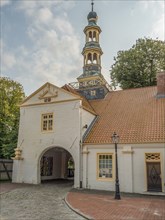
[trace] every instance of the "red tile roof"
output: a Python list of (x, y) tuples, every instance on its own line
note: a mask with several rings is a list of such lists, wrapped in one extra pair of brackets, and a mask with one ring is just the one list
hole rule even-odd
[(89, 101), (91, 105), (99, 116), (98, 120), (96, 122), (84, 142), (94, 144), (105, 144), (112, 143), (111, 138), (114, 131), (120, 136), (120, 143), (130, 144), (133, 143), (165, 143), (165, 98), (158, 99), (156, 98), (157, 88), (155, 87), (146, 87), (142, 88), (123, 90), (119, 91), (109, 92), (106, 97), (102, 100), (95, 100)]

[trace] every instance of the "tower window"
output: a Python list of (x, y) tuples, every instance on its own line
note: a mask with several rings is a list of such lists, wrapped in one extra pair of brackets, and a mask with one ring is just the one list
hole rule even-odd
[(87, 64), (91, 64), (92, 62), (92, 54), (90, 52), (88, 55)]
[(93, 63), (96, 64), (97, 64), (97, 54), (95, 52), (93, 55)]
[(93, 35), (93, 41), (96, 41), (96, 32), (94, 30)]
[(90, 30), (89, 35), (89, 41), (92, 41), (92, 32)]

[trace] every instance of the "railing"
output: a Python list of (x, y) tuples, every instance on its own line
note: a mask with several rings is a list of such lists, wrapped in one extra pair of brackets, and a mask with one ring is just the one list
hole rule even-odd
[(13, 164), (13, 160), (7, 159), (0, 159), (0, 180), (11, 180), (12, 178), (12, 172)]
[(111, 86), (107, 83), (103, 84), (98, 83), (91, 85), (92, 84), (88, 85), (89, 84), (83, 85), (82, 83), (76, 82), (71, 82), (73, 83), (69, 83), (69, 86), (74, 89), (79, 90), (80, 89), (84, 89), (91, 88), (93, 85), (93, 87), (99, 85), (104, 85), (107, 89), (108, 91), (112, 91), (112, 90)]

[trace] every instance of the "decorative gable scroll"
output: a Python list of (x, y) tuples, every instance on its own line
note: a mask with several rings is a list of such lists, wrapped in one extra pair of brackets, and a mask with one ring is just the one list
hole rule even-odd
[(58, 91), (51, 92), (47, 90), (44, 92), (41, 93), (43, 94), (39, 94), (39, 99), (52, 98), (59, 96), (58, 95)]
[(39, 98), (41, 101), (43, 98), (44, 102), (51, 102), (51, 98), (54, 98), (58, 96), (58, 91), (53, 89), (53, 91), (51, 91), (51, 88), (49, 84), (47, 84), (46, 89), (47, 90), (42, 90), (41, 94), (40, 92), (38, 99)]

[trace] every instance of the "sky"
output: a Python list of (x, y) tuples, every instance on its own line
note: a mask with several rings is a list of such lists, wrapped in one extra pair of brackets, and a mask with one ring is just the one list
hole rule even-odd
[[(84, 28), (88, 24), (87, 20), (87, 16), (91, 9), (91, 0), (73, 0), (75, 1), (66, 0), (0, 0), (0, 76), (3, 77), (8, 77), (22, 84), (26, 95), (29, 95), (47, 82), (49, 82), (59, 87), (69, 83), (77, 81), (77, 77), (82, 74), (83, 60), (81, 53), (85, 43), (85, 36), (83, 32)], [(155, 39), (164, 40), (165, 12), (165, 0), (148, 0), (144, 1), (138, 0), (123, 0), (119, 1), (115, 0), (94, 0), (94, 11), (96, 11), (98, 16), (98, 24), (102, 30), (100, 37), (100, 45), (104, 53), (102, 56), (102, 74), (110, 84), (110, 77), (109, 70), (110, 70), (118, 51), (130, 49), (135, 43), (137, 39), (145, 37)]]

